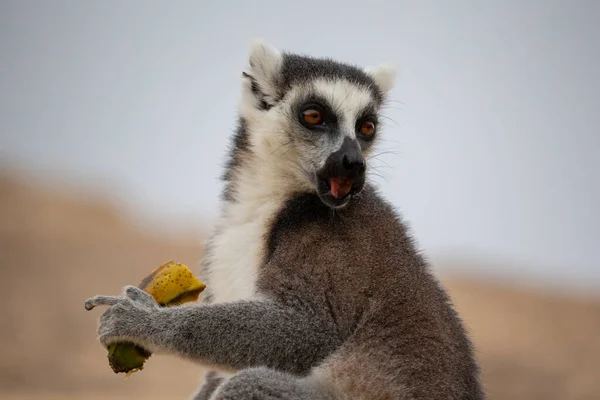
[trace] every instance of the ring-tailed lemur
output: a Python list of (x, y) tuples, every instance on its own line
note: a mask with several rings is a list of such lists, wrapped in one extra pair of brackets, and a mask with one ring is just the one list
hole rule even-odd
[(202, 278), (208, 284), (205, 303), (160, 309), (149, 295), (130, 285), (124, 289), (123, 296), (97, 296), (88, 300), (86, 306), (110, 305), (100, 318), (99, 337), (104, 346), (119, 340), (129, 340), (155, 353), (173, 353), (226, 372), (226, 376), (210, 373), (195, 399), (382, 399), (483, 399), (471, 343), (443, 288), (429, 271), (426, 260), (420, 255), (399, 215), (365, 179), (372, 147), (380, 135), (381, 110), (396, 77), (393, 67), (367, 69), (335, 61), (279, 51), (260, 41), (251, 47), (248, 72), (243, 73), (243, 90), (238, 127), (224, 176), (225, 185), (220, 218), (207, 246)]

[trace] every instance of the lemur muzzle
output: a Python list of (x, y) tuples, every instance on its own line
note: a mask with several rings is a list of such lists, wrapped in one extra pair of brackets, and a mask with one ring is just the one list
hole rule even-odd
[(366, 168), (366, 164), (359, 145), (356, 139), (346, 137), (340, 149), (330, 155), (319, 175), (323, 179), (327, 182), (332, 196), (337, 199), (343, 198), (354, 188), (360, 190), (364, 182), (364, 177)]

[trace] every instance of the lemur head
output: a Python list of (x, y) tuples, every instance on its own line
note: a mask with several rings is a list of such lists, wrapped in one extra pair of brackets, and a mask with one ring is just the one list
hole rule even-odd
[(257, 159), (267, 163), (274, 174), (264, 179), (275, 179), (290, 190), (316, 192), (322, 201), (331, 208), (344, 207), (354, 195), (360, 193), (365, 183), (368, 157), (379, 135), (381, 107), (394, 83), (395, 71), (392, 67), (382, 66), (371, 70), (326, 59), (281, 52), (264, 42), (257, 40), (251, 46), (249, 57), (249, 70), (243, 73), (243, 90), (241, 110), (241, 118), (245, 126), (249, 151)]

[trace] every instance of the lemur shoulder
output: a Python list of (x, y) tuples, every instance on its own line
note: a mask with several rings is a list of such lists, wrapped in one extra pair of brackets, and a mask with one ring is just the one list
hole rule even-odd
[(399, 214), (368, 181), (369, 164), (374, 145), (383, 134), (382, 109), (394, 84), (395, 69), (384, 66), (372, 70), (341, 62), (280, 51), (261, 41), (251, 46), (248, 71), (244, 72), (238, 124), (225, 170), (220, 216), (206, 247), (201, 277), (207, 284), (204, 303), (160, 309), (147, 294), (132, 286), (125, 287), (122, 296), (96, 296), (87, 303), (110, 305), (101, 318), (99, 329), (100, 340), (104, 345), (127, 339), (155, 353), (173, 353), (222, 372), (207, 374), (207, 382), (193, 397), (197, 399), (328, 399), (484, 399), (471, 342), (443, 287), (431, 273), (427, 261), (419, 252)]

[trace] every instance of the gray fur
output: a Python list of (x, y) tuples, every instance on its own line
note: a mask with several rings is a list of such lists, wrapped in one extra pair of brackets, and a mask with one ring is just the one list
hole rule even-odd
[[(255, 286), (256, 297), (215, 304), (209, 289), (205, 303), (169, 308), (159, 308), (149, 295), (132, 286), (126, 287), (122, 296), (98, 296), (87, 301), (86, 308), (104, 304), (110, 306), (100, 318), (99, 339), (103, 345), (122, 340), (131, 341), (156, 353), (173, 353), (215, 368), (238, 372), (228, 380), (213, 373), (207, 376), (206, 384), (194, 395), (196, 399), (248, 399), (327, 400), (350, 399), (484, 399), (470, 340), (445, 291), (429, 270), (427, 262), (419, 252), (398, 212), (367, 182), (344, 206), (335, 210), (319, 197), (317, 186), (310, 190), (305, 183), (287, 194), (256, 245), (262, 250)], [(318, 169), (335, 147), (327, 145), (346, 133), (333, 123), (318, 136), (298, 127), (294, 111), (298, 100), (287, 99), (288, 92), (299, 86), (308, 97), (312, 96), (311, 82), (315, 79), (343, 80), (371, 91), (370, 103), (362, 105), (366, 112), (378, 115), (386, 93), (378, 90), (374, 80), (359, 68), (335, 62), (290, 55), (278, 59), (264, 54), (253, 54), (254, 69), (248, 74), (257, 112), (273, 113), (282, 121), (282, 130), (273, 134), (289, 135), (289, 150), (299, 154), (297, 162), (305, 170), (307, 182), (313, 184)], [(224, 205), (238, 203), (242, 173), (259, 156), (251, 145), (252, 131), (242, 115), (225, 174)], [(207, 243), (207, 257), (203, 265), (203, 278), (211, 289), (214, 247), (232, 228), (226, 215)], [(356, 137), (367, 157), (371, 143)], [(269, 168), (284, 168), (273, 163)]]
[(225, 380), (226, 379), (221, 376), (215, 371), (210, 371), (205, 374), (204, 379), (204, 383), (196, 393), (192, 396), (191, 400), (209, 400), (214, 393)]
[(239, 369), (259, 365), (263, 365), (299, 374), (306, 373), (314, 365), (323, 359), (342, 343), (336, 326), (324, 309), (311, 308), (299, 298), (284, 302), (270, 300), (258, 301), (241, 301), (233, 303), (162, 308), (147, 302), (153, 298), (135, 286), (127, 286), (124, 297), (117, 303), (111, 302), (112, 306), (101, 316), (99, 335), (100, 342), (107, 345), (123, 337), (160, 352), (177, 353), (184, 357), (207, 364)]
[(249, 399), (272, 400), (331, 400), (330, 395), (322, 391), (312, 383), (283, 372), (263, 367), (249, 368), (239, 373), (226, 382), (222, 387), (217, 388), (212, 397), (213, 400), (230, 400)]

